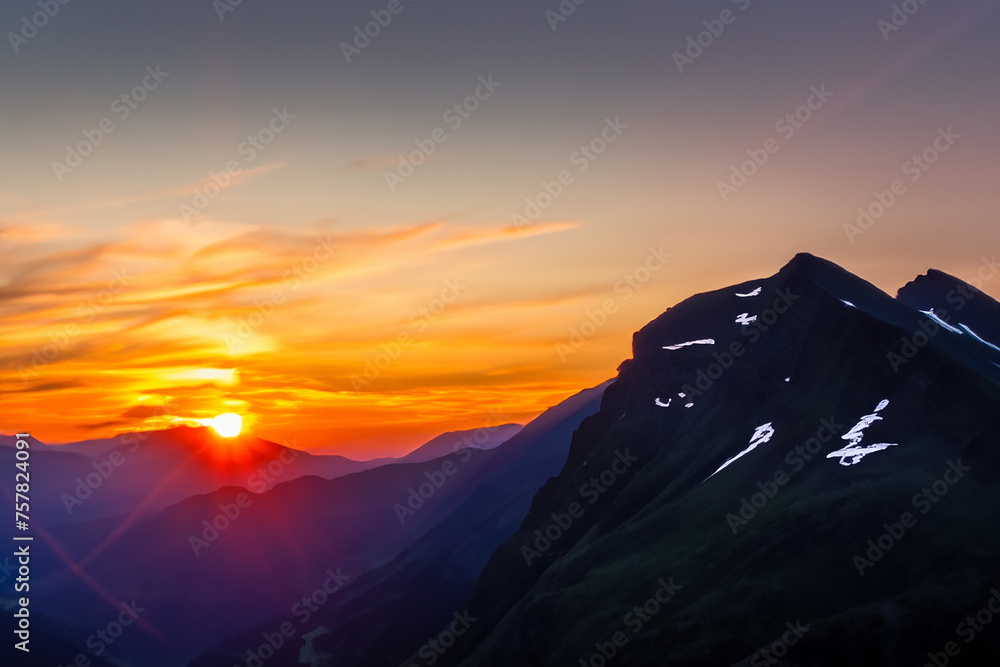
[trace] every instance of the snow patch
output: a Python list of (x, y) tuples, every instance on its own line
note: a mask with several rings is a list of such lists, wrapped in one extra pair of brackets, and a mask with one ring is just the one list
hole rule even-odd
[(692, 402), (685, 404), (684, 408), (690, 408), (694, 406), (694, 403)]
[(670, 404), (672, 400), (670, 397), (666, 403), (664, 403), (657, 397), (654, 402), (657, 406), (667, 408)]
[(849, 466), (856, 464), (865, 456), (869, 454), (881, 451), (891, 446), (898, 446), (897, 443), (879, 443), (868, 446), (844, 448), (828, 454), (827, 458), (839, 456), (841, 465)]
[(789, 382), (790, 382), (790, 377), (786, 377), (784, 380), (786, 383)]
[(746, 294), (736, 293), (736, 296), (742, 298), (753, 297), (758, 295), (762, 292), (762, 287), (758, 287)]
[(891, 446), (898, 446), (898, 443), (881, 443), (865, 446), (860, 446), (863, 435), (863, 431), (876, 421), (882, 420), (878, 413), (890, 404), (888, 399), (883, 399), (871, 414), (863, 416), (851, 430), (841, 437), (850, 442), (848, 446), (828, 454), (826, 458), (840, 458), (840, 464), (846, 466), (855, 465), (866, 455), (883, 450)]
[(741, 313), (735, 320), (735, 322), (740, 324), (747, 325), (757, 320), (757, 315), (749, 316), (749, 313)]
[(999, 352), (1000, 352), (1000, 348), (982, 338), (978, 335), (966, 325), (960, 323), (959, 326), (963, 329), (970, 335), (983, 344), (984, 344)]
[(747, 447), (739, 453), (729, 459), (724, 463), (714, 472), (709, 477), (713, 476), (736, 460), (753, 450), (759, 445), (768, 442), (775, 432), (770, 421), (760, 426), (756, 427), (755, 431)]
[(841, 302), (849, 307), (853, 308), (857, 308), (857, 306), (851, 302), (843, 299), (841, 299)]
[(663, 346), (663, 349), (670, 350), (675, 350), (680, 349), (687, 346), (696, 345), (710, 345), (715, 344), (714, 339), (701, 339), (697, 340), (691, 341), (669, 346)]
[(957, 334), (962, 334), (964, 331), (952, 326), (939, 317), (935, 314), (933, 308), (929, 309), (928, 311), (919, 311), (926, 315), (947, 330)]

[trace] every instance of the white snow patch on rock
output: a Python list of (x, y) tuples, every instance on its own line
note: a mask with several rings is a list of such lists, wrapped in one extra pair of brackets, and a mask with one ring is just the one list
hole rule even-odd
[(978, 341), (990, 347), (995, 350), (1000, 351), (1000, 348), (993, 344), (987, 341), (978, 335), (966, 325), (960, 323), (959, 326)]
[(826, 458), (840, 458), (840, 464), (846, 466), (855, 465), (866, 455), (880, 451), (892, 446), (898, 446), (898, 443), (881, 443), (865, 446), (860, 445), (863, 438), (863, 431), (869, 427), (874, 421), (883, 420), (877, 413), (889, 405), (888, 399), (883, 399), (871, 414), (863, 416), (851, 430), (841, 437), (850, 442), (848, 446), (828, 454)]
[(962, 334), (964, 331), (952, 326), (939, 317), (935, 314), (933, 308), (926, 311), (919, 311), (926, 315), (947, 330), (957, 334)]
[(759, 445), (768, 442), (775, 432), (770, 421), (760, 426), (756, 427), (755, 431), (747, 447), (739, 453), (726, 461), (714, 472), (709, 477), (713, 476), (736, 460), (753, 450)]
[(700, 339), (698, 340), (690, 341), (674, 345), (667, 346), (663, 346), (663, 349), (671, 350), (675, 350), (680, 349), (687, 346), (696, 345), (710, 345), (715, 344), (715, 339)]

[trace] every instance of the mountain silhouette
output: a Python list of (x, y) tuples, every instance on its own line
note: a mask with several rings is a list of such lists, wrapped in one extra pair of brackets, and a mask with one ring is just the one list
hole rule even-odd
[[(524, 426), (443, 434), (401, 459), (353, 462), (316, 456), (255, 492), (236, 461), (230, 477), (192, 478), (206, 490), (139, 514), (130, 495), (117, 494), (119, 513), (52, 525), (34, 556), (33, 609), (62, 651), (81, 646), (89, 626), (132, 599), (145, 608), (142, 627), (123, 636), (109, 653), (116, 663), (147, 667), (330, 666), (767, 665), (784, 666), (998, 664), (1000, 646), (1000, 531), (1000, 304), (971, 285), (933, 268), (900, 288), (895, 298), (829, 261), (800, 253), (774, 275), (692, 296), (659, 315), (632, 336), (632, 357), (622, 362), (614, 379), (569, 398)], [(112, 442), (37, 448), (39, 466), (86, 466), (115, 450)], [(185, 431), (166, 436), (164, 460), (176, 466), (178, 457), (206, 435)], [(256, 443), (246, 456), (279, 456), (279, 445)], [(163, 485), (151, 458), (140, 477), (145, 485)]]
[[(896, 300), (830, 262), (802, 253), (774, 276), (695, 296), (668, 310), (633, 336), (633, 358), (623, 363), (597, 414), (583, 421), (562, 472), (541, 488), (519, 530), (498, 549), (484, 569), (466, 606), (479, 621), (438, 664), (489, 665), (597, 664), (612, 657), (621, 665), (886, 665), (921, 664), (955, 640), (968, 664), (986, 664), (998, 656), (995, 625), (967, 645), (955, 626), (985, 606), (1000, 578), (1000, 538), (994, 524), (1000, 508), (1000, 351), (963, 330), (972, 321), (984, 332), (998, 304), (981, 293), (948, 316), (956, 333), (921, 311), (939, 306), (961, 282), (937, 271), (908, 285)], [(712, 344), (677, 345), (711, 338)]]

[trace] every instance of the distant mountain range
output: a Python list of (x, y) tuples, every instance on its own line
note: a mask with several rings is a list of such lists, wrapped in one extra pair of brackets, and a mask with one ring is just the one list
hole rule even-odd
[[(501, 424), (493, 427), (444, 433), (402, 457), (356, 461), (339, 455), (316, 455), (245, 434), (229, 439), (222, 438), (209, 427), (179, 427), (158, 431), (124, 433), (117, 437), (50, 446), (31, 438), (33, 459), (46, 474), (46, 489), (51, 492), (34, 499), (33, 519), (45, 527), (115, 516), (125, 511), (141, 516), (179, 502), (194, 495), (206, 494), (227, 486), (243, 487), (255, 493), (266, 491), (277, 483), (311, 475), (329, 479), (390, 463), (426, 461), (464, 448), (489, 449), (502, 443), (520, 430), (520, 424)], [(0, 447), (14, 445), (15, 436), (0, 435)], [(0, 493), (10, 492), (8, 480), (1, 480)]]
[[(691, 297), (663, 313), (633, 336), (633, 357), (620, 365), (616, 379), (574, 396), (526, 425), (441, 435), (401, 460), (368, 462), (300, 454), (274, 481), (254, 490), (248, 474), (292, 454), (272, 442), (247, 440), (247, 460), (216, 472), (200, 460), (202, 429), (152, 433), (70, 520), (51, 520), (33, 562), (32, 603), (54, 664), (71, 664), (74, 650), (124, 665), (205, 667), (437, 665), (983, 665), (1000, 663), (1000, 304), (970, 285), (934, 269), (903, 286), (894, 298), (828, 261), (801, 253), (775, 275)], [(52, 472), (43, 487), (57, 493), (122, 446), (93, 440), (70, 447), (33, 446), (33, 466)], [(97, 655), (88, 637), (134, 601), (141, 620)], [(44, 513), (68, 512), (50, 497)], [(8, 580), (0, 595), (13, 598)]]

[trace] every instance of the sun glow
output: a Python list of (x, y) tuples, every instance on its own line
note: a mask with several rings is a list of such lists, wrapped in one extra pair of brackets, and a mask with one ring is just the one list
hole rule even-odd
[(240, 432), (242, 424), (242, 419), (239, 414), (231, 413), (226, 413), (217, 416), (210, 421), (210, 425), (217, 431), (220, 436), (228, 438), (237, 436)]

